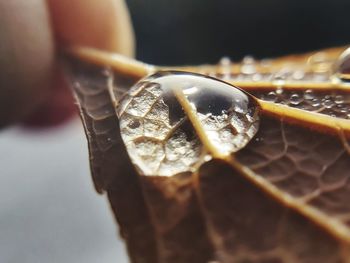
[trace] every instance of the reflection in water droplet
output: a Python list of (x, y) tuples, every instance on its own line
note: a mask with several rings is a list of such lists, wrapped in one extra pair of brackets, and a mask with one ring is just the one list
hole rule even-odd
[[(209, 149), (206, 143), (210, 143), (219, 154), (228, 155), (237, 151), (246, 145), (257, 132), (259, 123), (259, 108), (254, 98), (239, 89), (221, 81), (201, 75), (182, 72), (164, 71), (155, 74), (137, 83), (132, 90), (136, 90), (139, 92), (127, 93), (119, 105), (123, 105), (123, 109), (118, 109), (122, 137), (132, 161), (144, 175), (154, 175), (171, 176), (183, 172), (192, 170), (194, 166), (204, 162), (204, 157)], [(148, 83), (152, 83), (152, 87), (157, 89), (155, 93), (147, 89)], [(189, 114), (181, 107), (187, 104), (192, 110)], [(203, 134), (208, 142), (203, 141)], [(193, 115), (195, 119), (197, 123), (193, 123)]]

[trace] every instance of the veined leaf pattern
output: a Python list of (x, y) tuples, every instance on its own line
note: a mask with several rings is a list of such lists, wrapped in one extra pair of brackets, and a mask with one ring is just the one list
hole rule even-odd
[[(170, 68), (152, 66), (101, 52), (82, 48), (73, 51), (75, 59), (69, 58), (70, 76), (80, 109), (89, 143), (91, 167), (97, 191), (106, 191), (127, 245), (132, 262), (250, 262), (254, 263), (301, 262), (350, 262), (350, 206), (348, 200), (350, 196), (350, 120), (349, 51), (344, 52), (345, 48), (331, 49), (304, 55), (290, 56), (272, 60), (256, 61), (248, 56), (240, 63), (232, 63), (226, 58), (215, 66), (181, 67)], [(182, 97), (175, 97), (181, 104), (171, 107), (158, 98), (161, 92), (157, 81), (139, 84), (132, 91), (128, 90), (140, 79), (158, 70), (178, 70), (204, 74), (221, 79), (239, 87), (255, 97), (259, 107), (259, 128), (243, 146), (224, 154), (220, 154), (220, 142), (210, 145), (211, 140), (206, 131), (205, 120), (192, 112), (191, 108), (180, 102)], [(172, 146), (169, 154), (177, 153), (177, 161), (188, 161), (187, 153), (196, 152), (192, 157), (201, 161), (185, 164), (184, 168), (165, 174), (179, 164), (171, 163), (160, 172), (161, 161), (155, 162), (153, 158), (159, 158), (153, 145), (155, 141), (167, 141), (169, 132), (177, 136), (180, 143)], [(154, 161), (158, 168), (147, 170), (138, 164), (128, 145), (128, 141), (142, 143), (143, 162), (148, 168)], [(169, 122), (171, 112), (182, 111), (183, 118), (182, 122)], [(185, 123), (187, 127), (181, 136), (176, 134)], [(222, 149), (238, 135), (234, 132), (233, 138), (222, 144)], [(187, 148), (182, 143), (190, 143)], [(209, 137), (209, 143), (204, 137)]]

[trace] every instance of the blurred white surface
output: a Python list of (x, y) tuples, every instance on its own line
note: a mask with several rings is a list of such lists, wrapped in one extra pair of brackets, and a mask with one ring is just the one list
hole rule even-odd
[(98, 195), (93, 188), (88, 165), (87, 146), (84, 134), (80, 123), (76, 120), (66, 125), (50, 130), (29, 132), (18, 128), (12, 128), (0, 132), (0, 263), (123, 263), (128, 262), (123, 243), (119, 240), (116, 227), (105, 197)]

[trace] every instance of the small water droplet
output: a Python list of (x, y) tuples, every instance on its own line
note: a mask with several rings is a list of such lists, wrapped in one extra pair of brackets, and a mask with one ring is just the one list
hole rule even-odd
[(303, 79), (305, 75), (304, 71), (300, 70), (298, 70), (294, 72), (292, 76), (294, 80), (301, 80)]
[(321, 104), (319, 99), (315, 98), (314, 97), (311, 101), (311, 105), (314, 107), (319, 107)]
[(256, 73), (256, 67), (254, 58), (250, 56), (247, 56), (243, 58), (241, 69), (242, 74), (250, 75)]
[(221, 57), (220, 64), (220, 65), (225, 66), (227, 66), (231, 64), (231, 61), (229, 57), (223, 57), (222, 59)]
[(244, 64), (251, 64), (255, 63), (255, 59), (251, 56), (245, 56), (242, 61)]
[(231, 61), (229, 57), (223, 57), (220, 61), (219, 63), (221, 67), (222, 78), (225, 79), (227, 79), (231, 77)]
[(329, 109), (333, 107), (334, 105), (333, 101), (332, 100), (328, 98), (329, 99), (324, 99), (322, 103), (322, 104), (324, 107)]
[(347, 113), (349, 111), (348, 106), (349, 105), (343, 104), (337, 104), (336, 107), (337, 110), (342, 113)]
[(310, 89), (309, 89), (305, 91), (304, 94), (304, 99), (306, 100), (310, 100), (314, 99), (314, 92)]
[(336, 95), (334, 99), (334, 101), (336, 104), (340, 104), (344, 103), (344, 99), (342, 95)]
[(255, 73), (252, 77), (252, 80), (258, 82), (256, 81), (261, 81), (262, 79), (263, 78), (261, 74), (256, 73), (256, 75)]
[(290, 98), (290, 103), (293, 105), (297, 105), (301, 103), (302, 101), (302, 97), (298, 94), (292, 94)]
[(273, 91), (272, 91), (268, 93), (266, 97), (266, 100), (274, 102), (276, 102), (277, 98), (277, 96), (275, 92)]
[(283, 88), (282, 87), (278, 87), (276, 90), (276, 94), (278, 95), (282, 95), (283, 93)]

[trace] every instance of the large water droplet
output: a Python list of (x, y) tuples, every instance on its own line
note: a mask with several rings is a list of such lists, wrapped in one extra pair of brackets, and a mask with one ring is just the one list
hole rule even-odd
[[(208, 143), (218, 152), (222, 155), (229, 155), (244, 147), (257, 132), (259, 123), (259, 108), (255, 99), (240, 89), (219, 80), (202, 75), (175, 71), (165, 71), (157, 73), (142, 80), (133, 87), (129, 93), (124, 96), (117, 111), (120, 123), (122, 137), (132, 161), (139, 169), (142, 174), (147, 175), (171, 176), (183, 172), (191, 171), (206, 159), (206, 155), (213, 153), (209, 150)], [(203, 136), (207, 139), (203, 141)]]

